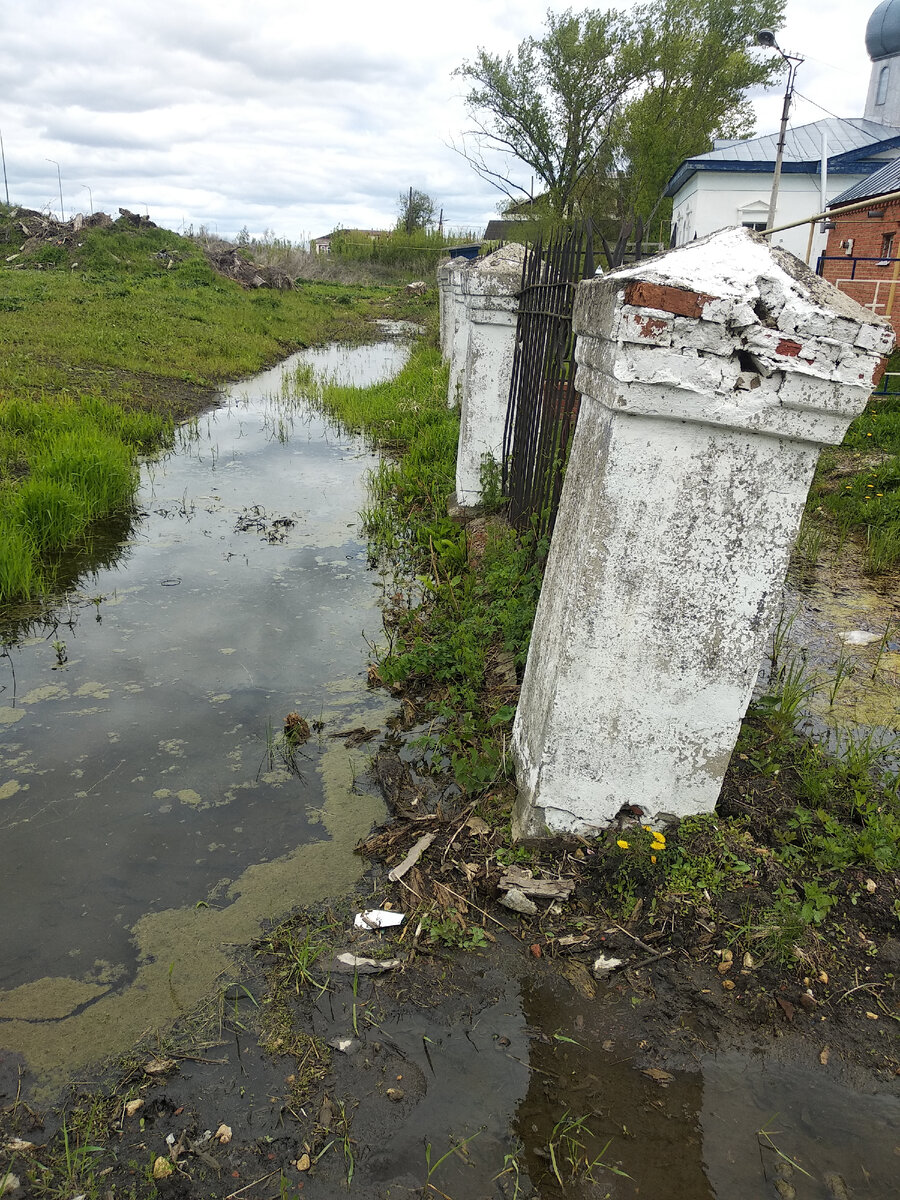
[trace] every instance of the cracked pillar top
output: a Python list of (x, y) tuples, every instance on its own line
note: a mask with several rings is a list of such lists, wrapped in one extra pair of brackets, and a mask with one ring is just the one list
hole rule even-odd
[(579, 286), (574, 312), (578, 368), (576, 387), (614, 410), (644, 416), (697, 422), (817, 443), (839, 442), (850, 420), (859, 412), (895, 341), (892, 326), (833, 287), (788, 252), (771, 246), (760, 236), (743, 228), (732, 228)]

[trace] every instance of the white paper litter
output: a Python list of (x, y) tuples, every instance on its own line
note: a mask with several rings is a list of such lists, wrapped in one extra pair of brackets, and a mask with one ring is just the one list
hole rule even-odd
[(377, 929), (401, 925), (407, 914), (388, 910), (375, 909), (357, 913), (354, 920), (354, 927), (359, 928), (366, 928)]

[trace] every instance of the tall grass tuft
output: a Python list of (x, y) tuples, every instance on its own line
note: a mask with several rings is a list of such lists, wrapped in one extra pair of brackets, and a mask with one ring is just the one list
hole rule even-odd
[(95, 397), (65, 398), (54, 401), (17, 398), (0, 403), (0, 438), (4, 450), (3, 463), (16, 465), (0, 482), (0, 603), (31, 597), (53, 583), (47, 556), (77, 545), (95, 522), (130, 509), (137, 481), (135, 453), (172, 440), (172, 424), (168, 419), (143, 412), (131, 412)]

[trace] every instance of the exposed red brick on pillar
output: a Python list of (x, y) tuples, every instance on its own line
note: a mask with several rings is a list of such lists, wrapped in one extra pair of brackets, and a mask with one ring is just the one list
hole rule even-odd
[(625, 289), (624, 303), (632, 306), (655, 309), (671, 313), (678, 316), (700, 318), (705, 304), (712, 300), (712, 296), (670, 286), (653, 284), (646, 281), (635, 281), (628, 284)]

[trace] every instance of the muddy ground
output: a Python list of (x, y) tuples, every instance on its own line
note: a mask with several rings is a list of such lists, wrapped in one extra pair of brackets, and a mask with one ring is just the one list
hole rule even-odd
[[(752, 1132), (758, 1179), (731, 1193), (715, 1188), (708, 1126), (701, 1137), (705, 1064), (714, 1061), (750, 1091), (794, 1072), (806, 1090), (832, 1089), (838, 1108), (876, 1103), (870, 1122), (883, 1121), (900, 1073), (896, 993), (900, 951), (886, 888), (862, 892), (842, 915), (844, 939), (790, 968), (758, 957), (755, 943), (739, 932), (745, 898), (739, 889), (716, 904), (650, 909), (639, 902), (628, 919), (609, 919), (609, 855), (601, 842), (558, 841), (517, 865), (501, 832), (389, 748), (377, 760), (377, 774), (398, 815), (360, 848), (372, 865), (357, 893), (265, 932), (234, 983), (162, 1041), (153, 1036), (102, 1081), (73, 1088), (59, 1107), (40, 1111), (28, 1099), (28, 1077), (13, 1060), (0, 1061), (1, 1143), (34, 1142), (37, 1149), (3, 1153), (25, 1185), (18, 1195), (230, 1197), (357, 1195), (363, 1197), (655, 1196), (887, 1197), (884, 1165), (867, 1162), (858, 1180), (849, 1180), (845, 1145), (831, 1165), (826, 1130), (814, 1161), (784, 1154), (763, 1119)], [(536, 915), (518, 915), (504, 905), (502, 881), (517, 871), (575, 886), (564, 900), (535, 896)], [(739, 759), (723, 796), (724, 809), (745, 807), (760, 782)], [(751, 814), (747, 850), (766, 864), (765, 841), (777, 824), (763, 802)], [(401, 926), (383, 930), (354, 927), (355, 913), (373, 909), (407, 913)], [(89, 1146), (90, 1180), (70, 1171), (73, 1190), (62, 1187), (74, 1147)], [(388, 877), (426, 832), (434, 837), (399, 881)], [(896, 1130), (884, 1129), (884, 1154), (900, 1154)], [(341, 952), (371, 960), (346, 968), (334, 957)], [(755, 1080), (753, 1063), (765, 1055), (764, 1083)], [(65, 1118), (70, 1151), (60, 1151), (60, 1129)], [(765, 869), (746, 888), (766, 887)], [(621, 960), (609, 970), (598, 958)]]

